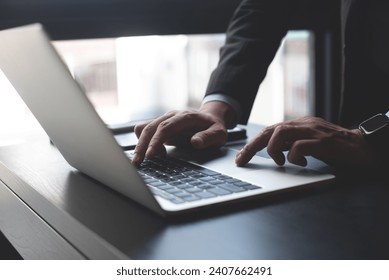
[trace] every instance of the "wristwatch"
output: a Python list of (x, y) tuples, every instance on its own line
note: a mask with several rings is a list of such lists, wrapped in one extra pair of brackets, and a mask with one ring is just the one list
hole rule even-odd
[(389, 149), (389, 119), (386, 115), (382, 114), (378, 114), (364, 121), (359, 125), (359, 129), (365, 137), (366, 140), (369, 146), (378, 156), (383, 155), (388, 155)]

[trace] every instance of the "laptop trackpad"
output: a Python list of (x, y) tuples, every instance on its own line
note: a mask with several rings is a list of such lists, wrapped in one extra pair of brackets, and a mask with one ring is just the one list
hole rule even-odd
[(174, 148), (168, 151), (170, 155), (180, 158), (216, 171), (251, 183), (263, 187), (272, 188), (284, 188), (315, 183), (316, 182), (333, 178), (334, 176), (330, 174), (324, 174), (308, 168), (298, 166), (288, 163), (280, 167), (271, 159), (259, 156), (254, 156), (246, 166), (242, 167), (236, 166), (235, 161), (237, 151), (231, 148), (221, 147), (223, 148), (204, 151), (192, 150), (191, 151)]

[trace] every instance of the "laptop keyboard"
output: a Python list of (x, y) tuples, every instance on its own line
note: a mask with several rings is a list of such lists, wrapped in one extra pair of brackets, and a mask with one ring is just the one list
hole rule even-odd
[[(157, 157), (152, 159), (147, 159), (138, 167), (138, 171), (154, 195), (159, 196), (172, 202), (178, 204), (221, 196), (253, 190), (261, 188), (251, 184), (231, 177), (181, 160), (169, 157)], [(132, 153), (126, 153), (131, 159)]]

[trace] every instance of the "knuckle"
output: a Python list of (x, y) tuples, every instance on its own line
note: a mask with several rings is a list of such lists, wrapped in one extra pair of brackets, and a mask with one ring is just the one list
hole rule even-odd
[(163, 121), (157, 126), (161, 129), (165, 129), (169, 127), (171, 123), (169, 120), (164, 120), (166, 121)]
[(243, 148), (242, 150), (246, 153), (249, 154), (253, 154), (255, 150), (255, 148), (253, 147), (255, 147), (254, 143), (251, 142), (251, 143), (246, 144)]
[(177, 110), (171, 110), (173, 111), (166, 112), (164, 115), (164, 116), (169, 117), (171, 117), (178, 114), (180, 112)]
[(313, 124), (312, 122), (311, 128), (314, 130), (318, 131), (322, 131), (323, 129), (323, 127), (321, 123), (315, 122)]
[(288, 125), (282, 124), (278, 125), (275, 129), (275, 133), (278, 133), (286, 130), (287, 126)]
[(297, 119), (296, 119), (294, 123), (299, 124), (301, 124), (310, 125), (310, 126), (316, 123), (318, 118), (313, 116), (305, 116), (301, 117)]
[(228, 137), (228, 132), (226, 131), (227, 130), (221, 127), (219, 127), (215, 129), (214, 132), (215, 134), (220, 135), (226, 138)]
[(296, 143), (295, 141), (290, 149), (290, 152), (295, 153), (299, 153), (303, 150), (304, 146), (304, 143), (301, 141), (296, 141)]
[(307, 122), (311, 122), (315, 120), (317, 118), (313, 116), (305, 116), (301, 118), (301, 120)]
[(226, 130), (221, 128), (217, 128), (210, 130), (206, 130), (202, 132), (202, 135), (207, 139), (216, 138), (220, 139), (219, 138), (227, 139), (228, 135), (228, 134)]
[(149, 125), (146, 125), (142, 131), (144, 131), (146, 133), (150, 133), (154, 131), (154, 126), (151, 124), (147, 124)]
[(243, 149), (245, 152), (249, 152), (249, 151), (253, 150), (253, 144), (251, 143), (246, 144), (243, 148)]
[(302, 120), (306, 122), (315, 122), (319, 120), (319, 118), (314, 116), (306, 116), (302, 117)]
[(260, 135), (266, 135), (271, 134), (274, 128), (269, 126), (264, 128), (263, 128), (259, 134)]
[(275, 153), (274, 149), (270, 146), (267, 147), (267, 152), (270, 157), (272, 157), (276, 154)]
[(331, 146), (334, 141), (335, 137), (335, 135), (333, 133), (329, 133), (325, 135), (319, 139), (320, 146), (324, 147), (327, 146)]
[(346, 131), (342, 130), (334, 130), (336, 131), (331, 131), (326, 133), (322, 138), (322, 141), (325, 143), (333, 143), (340, 139), (344, 141), (352, 141), (353, 139), (352, 135)]
[(287, 154), (287, 158), (289, 162), (293, 163), (294, 161), (297, 156), (298, 152), (295, 150), (290, 150)]
[(324, 120), (322, 118), (316, 117), (309, 117), (309, 120), (308, 118), (307, 123), (311, 125), (312, 127), (313, 128), (319, 130), (323, 126)]
[(144, 153), (148, 146), (148, 143), (145, 143), (141, 142), (137, 145), (136, 146), (134, 150), (134, 153), (140, 155), (144, 155)]
[(274, 143), (270, 142), (269, 143), (267, 147), (267, 152), (268, 150), (269, 154), (274, 154), (279, 153), (281, 149), (279, 145), (274, 145)]
[(135, 134), (139, 137), (141, 134), (145, 126), (143, 125), (136, 125), (134, 128), (134, 130)]
[(283, 136), (287, 135), (289, 130), (291, 129), (291, 126), (286, 124), (281, 124), (275, 128), (274, 133), (275, 135), (283, 137), (281, 136)]
[(184, 118), (186, 118), (188, 120), (193, 120), (196, 116), (197, 114), (193, 111), (186, 111), (184, 114)]

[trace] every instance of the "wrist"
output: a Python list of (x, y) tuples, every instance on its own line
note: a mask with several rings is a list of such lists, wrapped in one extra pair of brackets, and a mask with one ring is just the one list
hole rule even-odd
[(231, 128), (235, 126), (237, 117), (235, 112), (231, 106), (230, 106), (226, 103), (219, 101), (211, 101), (201, 105), (199, 111), (203, 113), (209, 114), (218, 119), (225, 127), (226, 128)]

